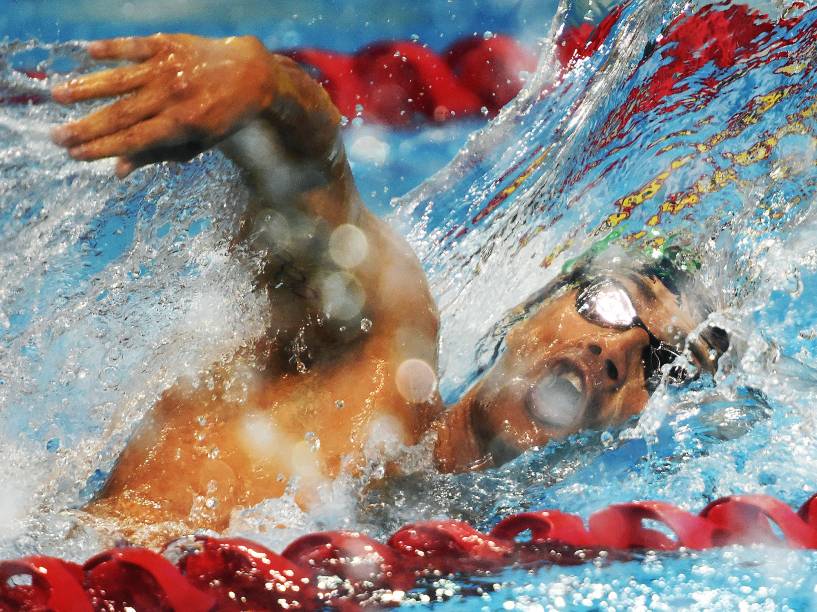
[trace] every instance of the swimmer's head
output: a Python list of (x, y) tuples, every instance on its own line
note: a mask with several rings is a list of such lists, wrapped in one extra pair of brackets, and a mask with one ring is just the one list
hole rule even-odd
[(439, 428), (436, 455), (441, 470), (458, 471), (502, 464), (525, 450), (588, 428), (601, 428), (621, 422), (643, 410), (651, 394), (662, 380), (676, 385), (705, 372), (715, 372), (718, 357), (730, 346), (726, 333), (715, 326), (696, 331), (711, 309), (690, 289), (691, 277), (669, 254), (658, 260), (624, 259), (606, 253), (586, 258), (509, 313), (483, 341), (482, 349), (489, 357), (482, 378), (446, 416)]

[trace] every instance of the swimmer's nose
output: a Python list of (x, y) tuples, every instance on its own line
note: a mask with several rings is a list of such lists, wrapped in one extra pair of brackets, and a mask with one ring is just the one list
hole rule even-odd
[(587, 343), (586, 350), (586, 363), (595, 386), (607, 390), (614, 390), (624, 384), (627, 373), (631, 370), (632, 360), (641, 360), (644, 349), (649, 345), (649, 337), (642, 329), (634, 328), (615, 335)]

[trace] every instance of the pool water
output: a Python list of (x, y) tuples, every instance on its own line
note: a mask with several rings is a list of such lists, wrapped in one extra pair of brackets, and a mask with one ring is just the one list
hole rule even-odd
[[(6, 32), (18, 38), (42, 37), (46, 42), (6, 43), (1, 57), (12, 66), (84, 71), (90, 68), (74, 38), (181, 28), (209, 34), (256, 32), (272, 47), (335, 41), (332, 28), (349, 27), (339, 47), (353, 48), (377, 37), (413, 35), (439, 49), (463, 33), (506, 30), (542, 47), (541, 63), (522, 95), (490, 124), (453, 124), (393, 132), (374, 125), (353, 125), (345, 137), (366, 200), (405, 232), (424, 262), (442, 313), (441, 390), (450, 401), (474, 382), (481, 361), (480, 339), (504, 313), (558, 273), (563, 264), (601, 240), (651, 252), (680, 241), (698, 251), (699, 281), (715, 299), (713, 322), (729, 331), (733, 345), (713, 379), (658, 390), (642, 417), (614, 430), (584, 433), (527, 453), (509, 465), (486, 473), (445, 476), (426, 471), (361, 492), (363, 483), (342, 478), (330, 488), (323, 509), (305, 515), (286, 497), (236, 514), (228, 531), (277, 547), (312, 529), (355, 527), (381, 537), (405, 522), (437, 516), (464, 517), (484, 529), (511, 512), (552, 507), (586, 516), (609, 503), (660, 498), (695, 512), (720, 495), (766, 492), (796, 507), (817, 490), (817, 371), (812, 367), (817, 349), (817, 252), (812, 204), (817, 177), (814, 69), (817, 10), (776, 1), (718, 2), (629, 1), (604, 46), (565, 75), (553, 59), (551, 35), (560, 26), (554, 4), (525, 2), (379, 3), (376, 22), (367, 3), (316, 2), (260, 21), (266, 3), (245, 2), (205, 17), (188, 17), (181, 3), (143, 3), (103, 21), (88, 0), (67, 12), (32, 1), (4, 15)], [(110, 179), (110, 163), (74, 164), (47, 141), (49, 126), (83, 112), (47, 105), (0, 108), (0, 480), (0, 557), (42, 552), (80, 560), (98, 549), (99, 539), (63, 510), (78, 506), (98, 488), (136, 421), (174, 379), (197, 370), (263, 330), (263, 305), (251, 292), (251, 276), (228, 257), (226, 240), (246, 197), (231, 166), (216, 154), (142, 171), (121, 184)], [(417, 604), (459, 608), (722, 609), (811, 609), (817, 601), (817, 554), (765, 547), (732, 547), (699, 553), (645, 555), (628, 562), (507, 570), (496, 575), (441, 581), (407, 596)], [(0, 87), (17, 92), (43, 88), (3, 66)], [(682, 46), (704, 21), (715, 28), (702, 49)], [(374, 464), (366, 482), (382, 477)], [(672, 38), (686, 26), (687, 39)]]

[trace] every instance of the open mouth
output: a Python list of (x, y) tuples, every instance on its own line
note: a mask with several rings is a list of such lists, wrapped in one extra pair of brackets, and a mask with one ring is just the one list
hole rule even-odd
[(546, 427), (562, 430), (574, 428), (582, 422), (587, 404), (587, 387), (584, 376), (579, 370), (568, 365), (558, 366), (533, 386), (528, 394), (526, 403), (528, 411), (535, 420)]

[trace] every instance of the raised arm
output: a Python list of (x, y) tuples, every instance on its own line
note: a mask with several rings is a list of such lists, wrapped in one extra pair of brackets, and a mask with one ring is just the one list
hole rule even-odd
[[(254, 38), (205, 39), (186, 35), (159, 35), (146, 38), (112, 40), (92, 44), (88, 51), (99, 59), (129, 60), (134, 63), (79, 78), (54, 90), (54, 98), (63, 103), (116, 96), (125, 96), (82, 119), (56, 129), (54, 139), (80, 161), (117, 156), (116, 174), (123, 177), (141, 165), (166, 160), (183, 160), (217, 144), (241, 166), (252, 196), (242, 228), (235, 240), (235, 252), (252, 251), (260, 289), (270, 297), (269, 333), (257, 343), (256, 351), (240, 350), (228, 364), (215, 364), (202, 376), (216, 384), (192, 386), (182, 380), (166, 391), (140, 423), (102, 491), (85, 510), (92, 514), (124, 521), (126, 534), (134, 525), (184, 521), (194, 527), (223, 528), (235, 506), (250, 506), (282, 493), (290, 478), (296, 478), (299, 501), (311, 498), (325, 477), (365, 466), (370, 433), (387, 431), (407, 445), (418, 442), (440, 410), (434, 390), (438, 317), (422, 269), (408, 245), (362, 205), (347, 162), (339, 130), (340, 116), (323, 89), (291, 60), (270, 53)], [(307, 435), (320, 441), (320, 447), (306, 446)]]
[(267, 51), (256, 38), (245, 37), (211, 40), (190, 35), (159, 35), (143, 38), (127, 38), (91, 43), (88, 53), (100, 60), (127, 60), (134, 63), (81, 77), (54, 89), (53, 97), (63, 103), (116, 96), (123, 97), (86, 117), (56, 129), (52, 137), (77, 160), (117, 157), (116, 172), (121, 178), (144, 164), (168, 160), (185, 160), (217, 144), (243, 168), (253, 196), (238, 241), (261, 253), (263, 264), (257, 278), (271, 299), (272, 335), (300, 368), (312, 349), (332, 356), (334, 349), (356, 343), (372, 323), (382, 330), (408, 320), (424, 334), (436, 338), (436, 316), (422, 271), (410, 248), (362, 205), (347, 162), (339, 130), (340, 116), (323, 88), (290, 59)]

